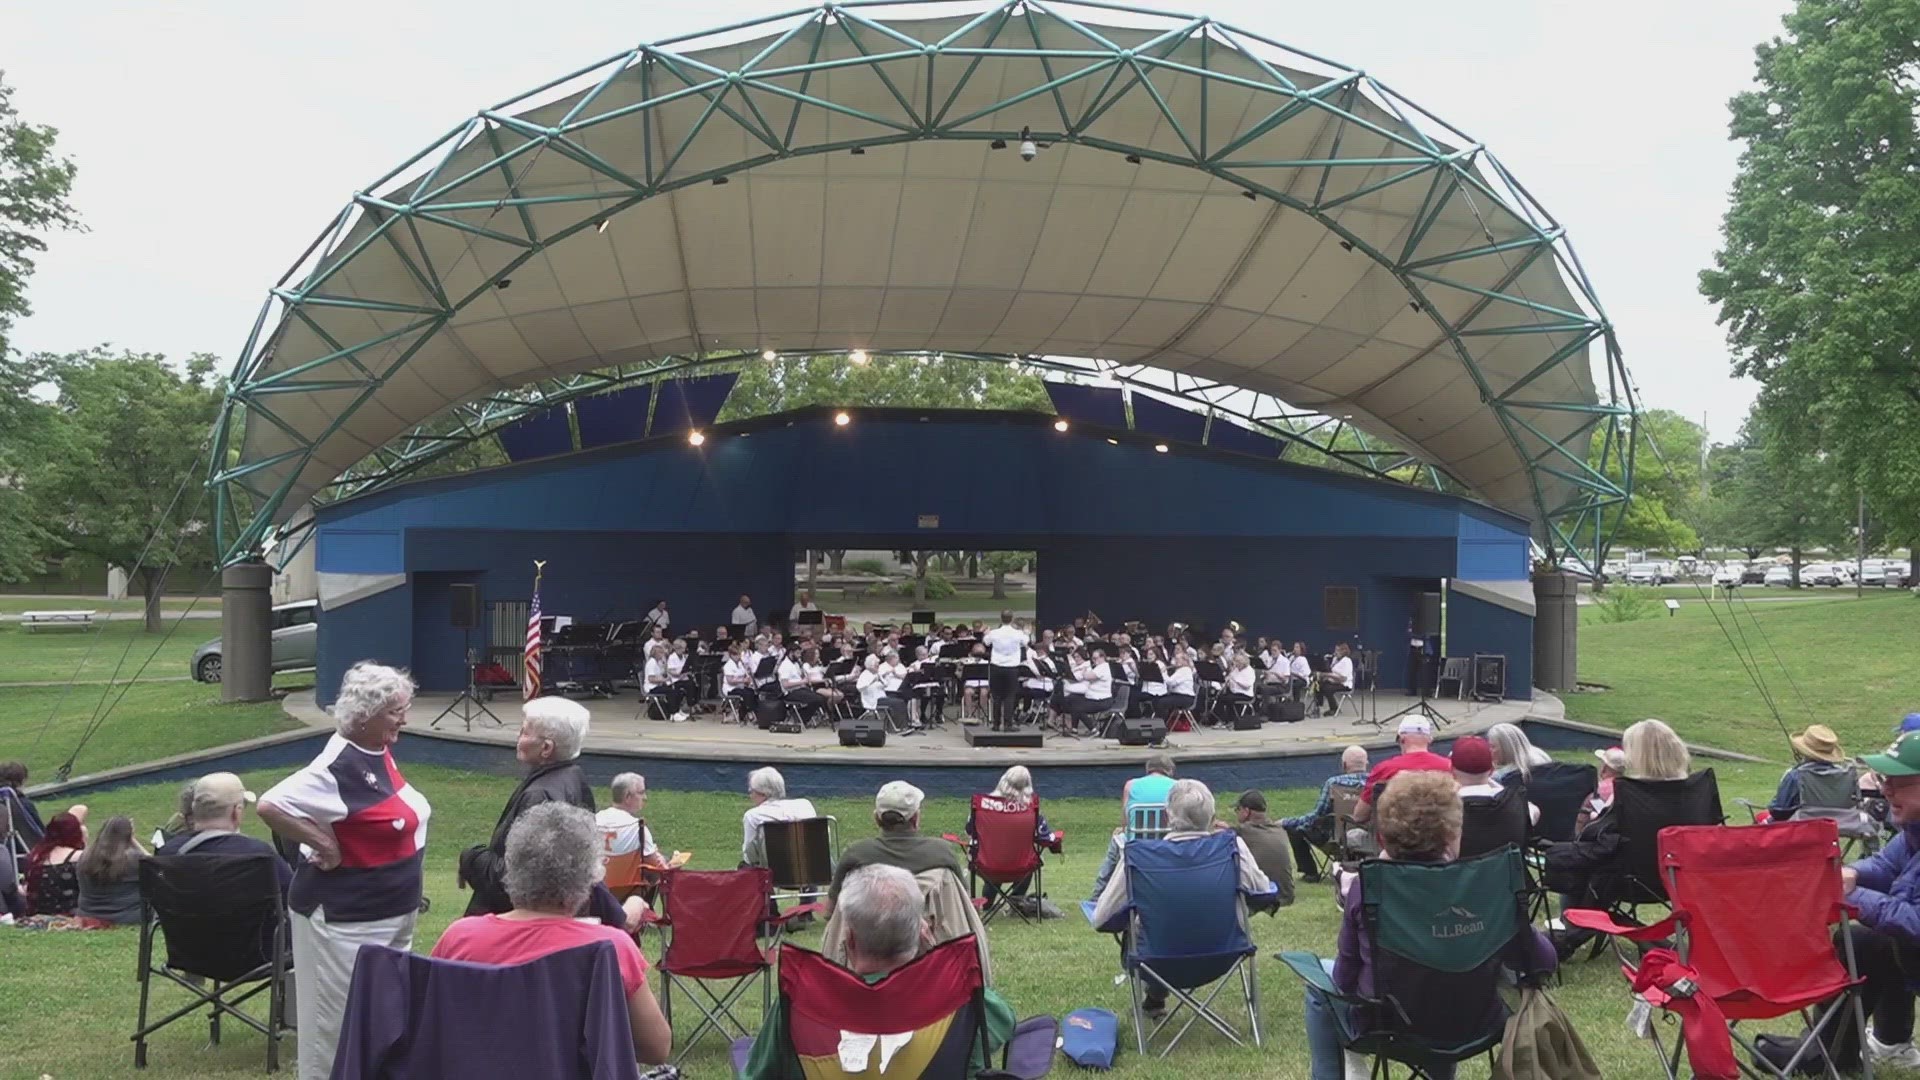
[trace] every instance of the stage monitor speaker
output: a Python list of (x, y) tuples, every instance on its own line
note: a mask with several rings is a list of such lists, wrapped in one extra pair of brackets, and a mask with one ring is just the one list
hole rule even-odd
[(1146, 746), (1157, 745), (1165, 741), (1168, 729), (1165, 721), (1156, 717), (1122, 719), (1117, 729), (1119, 745), (1128, 746)]
[(1422, 592), (1419, 596), (1414, 628), (1414, 634), (1422, 638), (1441, 634), (1441, 594), (1437, 592)]
[(478, 629), (480, 625), (480, 611), (479, 594), (477, 585), (468, 583), (455, 583), (450, 586), (451, 614), (450, 619), (452, 628), (468, 630)]
[(840, 746), (884, 747), (887, 734), (883, 720), (870, 719), (848, 719), (840, 721), (837, 727)]

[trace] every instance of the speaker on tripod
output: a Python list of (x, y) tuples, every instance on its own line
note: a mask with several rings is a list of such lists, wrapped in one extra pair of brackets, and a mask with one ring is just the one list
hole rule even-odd
[(449, 586), (450, 612), (449, 621), (452, 628), (463, 631), (465, 640), (464, 654), (466, 685), (459, 695), (429, 723), (430, 728), (436, 728), (441, 721), (451, 715), (463, 720), (464, 730), (470, 731), (474, 719), (483, 715), (497, 726), (503, 726), (503, 721), (486, 706), (477, 693), (476, 674), (479, 661), (471, 639), (480, 622), (480, 604), (478, 586), (471, 583), (454, 583)]

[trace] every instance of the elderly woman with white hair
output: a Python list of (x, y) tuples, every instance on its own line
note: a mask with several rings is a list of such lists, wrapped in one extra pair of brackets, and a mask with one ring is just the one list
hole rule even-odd
[(504, 859), (508, 834), (515, 821), (530, 808), (549, 802), (565, 803), (595, 813), (596, 803), (592, 788), (576, 763), (589, 727), (589, 712), (580, 704), (561, 696), (542, 696), (523, 704), (523, 720), (516, 743), (516, 759), (528, 771), (503, 808), (488, 844), (464, 849), (459, 858), (460, 881), (474, 891), (465, 913), (469, 916), (509, 911), (512, 905), (503, 885)]
[[(1030, 770), (1024, 765), (1013, 765), (1004, 772), (995, 789), (988, 797), (1006, 812), (1023, 812), (1036, 803), (1037, 798)], [(1043, 814), (1036, 811), (1034, 818), (1033, 842), (1036, 848), (1046, 848), (1058, 853), (1061, 849), (1061, 835), (1053, 831)], [(970, 858), (977, 856), (979, 841), (975, 810), (970, 808), (966, 826)], [(1012, 896), (1024, 900), (1031, 886), (1031, 875), (1013, 884), (1008, 891)], [(1002, 889), (997, 882), (983, 881), (983, 891), (990, 903)]]
[(357, 953), (365, 943), (409, 951), (423, 891), (422, 863), (431, 808), (424, 796), (406, 782), (390, 750), (406, 723), (416, 686), (405, 671), (363, 660), (347, 670), (331, 712), (338, 729), (312, 763), (271, 788), (257, 802), (258, 817), (278, 834), (299, 842), (304, 861), (295, 871), (288, 897), (292, 952), (301, 981), (296, 999), (300, 1080), (326, 1080), (330, 1076)]
[(573, 916), (585, 903), (601, 871), (601, 839), (593, 817), (581, 809), (559, 803), (548, 803), (530, 808), (509, 827), (505, 848), (503, 885), (512, 902), (508, 912), (460, 918), (446, 930), (431, 952), (434, 957), (477, 963), (508, 965), (530, 962), (567, 949), (603, 941), (613, 946), (627, 1000), (634, 1052), (639, 1061), (650, 1065), (666, 1062), (671, 1050), (671, 1029), (646, 981), (647, 962), (632, 938), (622, 930)]
[[(1175, 781), (1168, 790), (1166, 802), (1169, 830), (1164, 840), (1177, 843), (1203, 839), (1222, 826), (1216, 823), (1216, 800), (1209, 788), (1199, 780), (1189, 778)], [(1273, 891), (1273, 883), (1261, 869), (1245, 842), (1236, 835), (1235, 840), (1239, 876), (1238, 917), (1243, 928), (1247, 922), (1246, 895)], [(1095, 926), (1104, 926), (1129, 904), (1130, 895), (1125, 863), (1126, 849), (1121, 848), (1121, 864), (1108, 880), (1097, 900), (1090, 921)], [(1166, 987), (1153, 982), (1146, 991), (1142, 1009), (1149, 1015), (1156, 1017), (1165, 1013)]]

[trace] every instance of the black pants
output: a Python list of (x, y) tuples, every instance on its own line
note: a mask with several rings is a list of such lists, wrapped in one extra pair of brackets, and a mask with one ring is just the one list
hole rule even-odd
[(1286, 830), (1296, 866), (1304, 873), (1316, 879), (1319, 875), (1317, 868), (1319, 864), (1316, 854), (1317, 849), (1310, 836), (1308, 830), (1288, 828)]
[[(1857, 970), (1863, 981), (1858, 991), (1875, 1039), (1882, 1044), (1904, 1044), (1912, 1040), (1915, 1020), (1915, 997), (1909, 981), (1920, 979), (1920, 948), (1877, 930), (1869, 929), (1856, 922), (1852, 928), (1852, 940)], [(1839, 1017), (1829, 1022), (1827, 1045), (1837, 1064), (1845, 1068), (1856, 1067), (1861, 1058), (1861, 1048), (1855, 1045), (1849, 1017)], [(1834, 935), (1836, 954), (1845, 962), (1837, 928)]]
[(1191, 710), (1195, 703), (1195, 699), (1192, 695), (1180, 694), (1167, 694), (1154, 699), (1154, 710), (1153, 715), (1170, 721), (1172, 713), (1179, 710)]
[(650, 706), (654, 703), (658, 703), (659, 715), (670, 717), (681, 710), (681, 694), (677, 687), (669, 686), (651, 688), (648, 692)]
[(1318, 694), (1324, 714), (1331, 714), (1337, 709), (1337, 695), (1346, 692), (1349, 688), (1344, 685), (1323, 678), (1319, 685)]
[(1020, 667), (1014, 666), (992, 665), (990, 669), (990, 690), (992, 702), (991, 719), (995, 727), (1012, 725), (1020, 689)]
[(825, 706), (825, 700), (818, 692), (808, 688), (796, 688), (784, 691), (785, 702), (799, 706), (803, 718), (817, 715)]
[(898, 729), (905, 729), (910, 725), (909, 704), (907, 699), (896, 694), (884, 693), (880, 699), (880, 707), (888, 713), (892, 720), (893, 725)]
[(733, 699), (739, 707), (740, 714), (745, 720), (754, 717), (759, 700), (757, 692), (752, 687), (737, 687), (727, 690), (726, 696)]

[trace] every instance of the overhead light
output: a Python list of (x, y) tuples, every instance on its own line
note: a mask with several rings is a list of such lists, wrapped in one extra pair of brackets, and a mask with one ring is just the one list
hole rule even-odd
[(713, 177), (711, 183), (715, 186), (723, 186), (729, 183), (729, 177), (723, 175)]
[(1105, 440), (1110, 445), (1118, 445), (1118, 440), (1110, 437)]
[(855, 146), (851, 148), (850, 153), (853, 156), (864, 156), (866, 152), (865, 148), (860, 146)]
[(990, 142), (990, 148), (996, 150), (1003, 150), (1007, 148), (1007, 144), (1006, 140), (996, 138)]
[(1139, 155), (1135, 154), (1128, 154), (1124, 156), (1127, 163), (1137, 165), (1141, 163), (1141, 159)]
[(773, 361), (779, 356), (775, 350), (769, 348), (762, 351), (761, 356), (764, 361)]
[(1166, 443), (1156, 443), (1154, 446), (1154, 450), (1159, 453), (1166, 453), (1170, 450)]
[(834, 419), (836, 426), (844, 427), (849, 425), (851, 421), (850, 415), (844, 411), (840, 411), (835, 414)]
[(496, 280), (495, 287), (502, 290), (509, 288), (512, 283), (512, 279), (504, 277)]
[(690, 445), (698, 447), (704, 444), (706, 437), (703, 432), (696, 429), (690, 432), (688, 436), (688, 441)]
[(850, 362), (856, 365), (864, 365), (868, 363), (869, 359), (868, 353), (862, 349), (853, 349), (849, 355)]
[(1350, 252), (1354, 251), (1354, 245), (1351, 241), (1341, 240), (1340, 245), (1345, 251)]
[(1055, 419), (1053, 426), (1055, 431), (1065, 433), (1069, 428), (1069, 422), (1065, 418)]
[(1255, 192), (1251, 190), (1243, 190), (1241, 194), (1250, 201), (1256, 200), (1257, 196)]
[(1421, 310), (1421, 306), (1418, 301), (1410, 301), (1410, 307), (1414, 312), (1418, 312)]
[(604, 234), (608, 228), (610, 223), (610, 219), (603, 219), (596, 225), (596, 234)]

